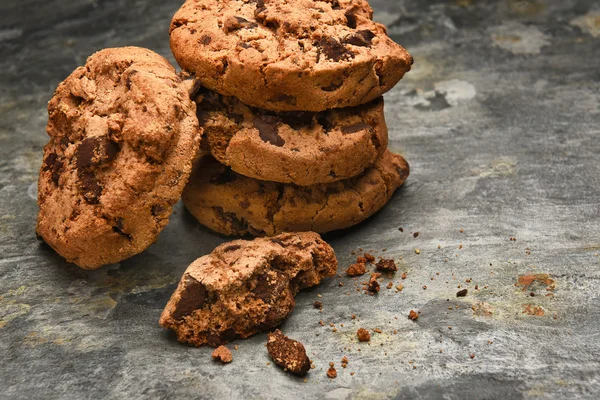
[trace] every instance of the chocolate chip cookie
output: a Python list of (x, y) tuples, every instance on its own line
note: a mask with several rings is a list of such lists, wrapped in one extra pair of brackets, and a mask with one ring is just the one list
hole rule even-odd
[(411, 67), (413, 59), (403, 48), (388, 37), (384, 26), (372, 20), (372, 9), (365, 0), (188, 0), (174, 16), (170, 28), (171, 48), (177, 61), (184, 70), (195, 73), (204, 86), (225, 95), (238, 97), (245, 104), (273, 111), (323, 111), (327, 109), (349, 107), (366, 103), (379, 97), (394, 86)]
[(105, 49), (89, 57), (85, 65), (76, 69), (57, 89), (48, 106), (49, 119), (47, 129), (50, 141), (45, 147), (38, 185), (38, 207), (37, 234), (68, 261), (87, 269), (94, 269), (106, 264), (115, 263), (140, 252), (153, 243), (168, 221), (173, 205), (178, 201), (191, 172), (192, 162), (198, 151), (201, 130), (198, 125), (195, 105), (189, 96), (189, 90), (166, 59), (149, 50), (135, 47)]
[(221, 245), (210, 254), (199, 258), (188, 267), (162, 314), (159, 322), (161, 326), (174, 330), (179, 341), (199, 346), (206, 344), (215, 347), (226, 343), (237, 337), (246, 338), (258, 332), (276, 327), (290, 314), (295, 305), (294, 297), (299, 290), (319, 284), (324, 278), (334, 276), (337, 270), (337, 261), (333, 249), (314, 232), (287, 233), (271, 238), (261, 238), (250, 241), (238, 240)]
[(240, 175), (210, 157), (205, 157), (198, 162), (182, 197), (187, 209), (204, 225), (222, 234), (240, 236), (248, 234), (256, 236), (270, 236), (287, 231), (315, 231), (321, 233), (349, 227), (366, 219), (383, 207), (409, 175), (409, 167), (406, 161), (399, 155), (386, 151), (374, 165), (357, 177), (332, 183), (301, 187), (296, 185), (262, 181)]
[(319, 112), (271, 112), (247, 106), (234, 97), (223, 96), (207, 89), (200, 89), (195, 96), (200, 123), (206, 139), (203, 143), (211, 154), (220, 162), (231, 167), (234, 171), (246, 176), (262, 180), (296, 184), (303, 186), (337, 181), (358, 175), (374, 163), (387, 147), (388, 139), (383, 109), (383, 98), (379, 98), (365, 105)]

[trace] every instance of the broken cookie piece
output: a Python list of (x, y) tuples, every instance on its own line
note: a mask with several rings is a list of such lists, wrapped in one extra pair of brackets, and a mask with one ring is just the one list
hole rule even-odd
[(212, 358), (215, 360), (219, 360), (223, 363), (230, 363), (233, 359), (231, 351), (226, 347), (224, 346), (220, 346), (214, 350), (212, 354)]
[(310, 369), (310, 361), (302, 344), (283, 335), (284, 334), (278, 329), (268, 335), (267, 349), (270, 356), (277, 365), (294, 374), (302, 376), (306, 374)]
[(199, 346), (206, 344), (214, 347), (228, 342), (237, 337), (246, 338), (258, 332), (276, 327), (290, 314), (295, 304), (294, 297), (299, 290), (319, 284), (324, 278), (334, 276), (337, 270), (337, 261), (333, 250), (318, 234), (311, 232), (281, 234), (270, 238), (261, 238), (250, 241), (238, 240), (221, 245), (210, 254), (200, 258), (189, 266), (162, 314), (159, 322), (161, 326), (174, 330), (179, 341)]

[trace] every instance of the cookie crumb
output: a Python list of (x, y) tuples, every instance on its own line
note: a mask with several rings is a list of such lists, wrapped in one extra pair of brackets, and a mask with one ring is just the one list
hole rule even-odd
[(419, 232), (414, 232), (413, 237), (416, 238), (419, 236)]
[(323, 308), (323, 303), (319, 301), (315, 301), (313, 304), (314, 308), (316, 308), (320, 310), (324, 309)]
[(463, 289), (461, 290), (456, 293), (456, 297), (465, 297), (467, 295), (468, 291), (468, 289)]
[(230, 363), (232, 360), (232, 354), (230, 350), (226, 347), (222, 345), (213, 350), (212, 357), (214, 360), (218, 360), (224, 363)]
[(403, 290), (404, 286), (402, 284), (398, 284), (396, 287), (397, 291), (400, 292)]
[(386, 285), (387, 289), (391, 289), (393, 286), (393, 282), (389, 282), (387, 286)]
[(418, 249), (415, 249), (415, 253), (418, 255), (422, 253), (421, 252), (420, 249), (416, 248)]
[(376, 280), (382, 275), (379, 273), (372, 273), (368, 284), (368, 291), (372, 293), (376, 293), (380, 291), (380, 285), (378, 281)]
[(369, 331), (363, 328), (359, 328), (357, 332), (357, 336), (360, 342), (366, 342), (370, 341), (371, 335)]
[(360, 263), (364, 264), (368, 261), (367, 260), (365, 257), (359, 256), (358, 258), (357, 256), (357, 260), (356, 263)]
[(366, 272), (366, 264), (364, 263), (356, 263), (352, 265), (346, 270), (347, 275), (352, 276), (357, 276), (364, 275)]
[(332, 362), (329, 363), (330, 367), (327, 372), (327, 376), (331, 379), (333, 379), (337, 377), (337, 372), (335, 368), (334, 367), (334, 363)]
[(303, 376), (309, 371), (311, 364), (304, 347), (301, 343), (284, 336), (282, 332), (278, 329), (268, 335), (267, 349), (270, 356), (277, 365), (294, 374)]
[(474, 359), (475, 357), (475, 353), (471, 353), (470, 356), (471, 359)]
[(404, 232), (404, 229), (401, 227), (400, 227), (397, 229), (401, 232)]
[(234, 349), (237, 351), (239, 349), (239, 345), (235, 344), (237, 345), (234, 345)]
[(407, 273), (405, 272), (403, 272), (401, 276), (401, 279), (405, 280), (406, 278), (407, 280)]
[(367, 262), (371, 263), (375, 261), (375, 257), (369, 253), (364, 253), (364, 258), (365, 258)]
[(418, 319), (419, 318), (419, 314), (413, 310), (410, 310), (409, 315), (408, 313), (408, 318), (414, 321)]
[(346, 368), (349, 361), (347, 357), (345, 356), (343, 356), (341, 360), (341, 364), (343, 368)]
[(387, 272), (394, 272), (398, 270), (398, 269), (394, 260), (392, 259), (382, 259), (377, 262), (376, 267), (377, 270)]

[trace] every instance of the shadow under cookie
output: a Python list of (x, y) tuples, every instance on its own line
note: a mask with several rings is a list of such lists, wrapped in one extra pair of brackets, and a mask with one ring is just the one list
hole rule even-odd
[(198, 161), (182, 197), (185, 205), (200, 223), (222, 234), (236, 236), (250, 234), (256, 236), (271, 236), (281, 232), (292, 231), (313, 231), (321, 233), (347, 228), (364, 221), (384, 206), (409, 175), (409, 164), (399, 155), (386, 151), (373, 166), (357, 177), (332, 183), (301, 187), (296, 185), (262, 181), (240, 175), (210, 157), (205, 157)]

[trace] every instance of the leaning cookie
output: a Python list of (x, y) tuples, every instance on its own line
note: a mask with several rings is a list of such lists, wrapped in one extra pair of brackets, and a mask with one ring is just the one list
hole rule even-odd
[(38, 182), (38, 203), (40, 208), (37, 223), (37, 234), (68, 261), (87, 269), (94, 269), (106, 264), (118, 262), (140, 252), (153, 243), (167, 223), (174, 204), (178, 201), (191, 172), (192, 162), (198, 151), (201, 133), (195, 113), (195, 104), (189, 99), (189, 88), (181, 81), (168, 61), (150, 50), (132, 47), (102, 50), (89, 57), (85, 65), (76, 69), (57, 89), (48, 106), (49, 119), (47, 129), (51, 141), (44, 147), (44, 158)]
[(261, 181), (243, 176), (222, 165), (209, 156), (199, 161), (182, 196), (185, 206), (202, 224), (217, 232), (227, 235), (240, 236), (248, 234), (256, 236), (271, 236), (280, 232), (291, 231), (312, 231), (323, 233), (352, 226), (366, 219), (383, 207), (409, 175), (409, 167), (406, 161), (399, 155), (386, 151), (374, 165), (358, 177), (332, 183), (301, 187), (295, 185)]
[(262, 180), (294, 184), (305, 186), (338, 181), (358, 175), (375, 162), (387, 147), (388, 133), (383, 110), (383, 97), (361, 106), (324, 111), (319, 113), (307, 112), (271, 112), (247, 106), (234, 97), (222, 96), (207, 89), (199, 89), (195, 96), (198, 116), (205, 135), (204, 146), (220, 162), (231, 167), (234, 171), (246, 176)]
[(236, 97), (246, 104), (273, 111), (321, 111), (364, 104), (379, 97), (394, 86), (411, 67), (413, 60), (407, 51), (388, 37), (384, 26), (372, 20), (373, 12), (366, 0), (202, 0), (189, 0), (176, 12), (170, 27), (171, 49), (179, 65), (185, 70), (194, 73), (205, 86), (222, 94)]
[(174, 330), (179, 341), (199, 346), (206, 344), (215, 347), (228, 342), (237, 337), (246, 338), (254, 334), (278, 326), (291, 312), (295, 305), (294, 296), (302, 289), (317, 285), (325, 278), (336, 274), (337, 262), (333, 249), (314, 232), (299, 233), (287, 233), (271, 238), (261, 238), (250, 241), (238, 240), (221, 245), (210, 254), (199, 258), (187, 268), (178, 286), (161, 315), (159, 323), (163, 327)]

